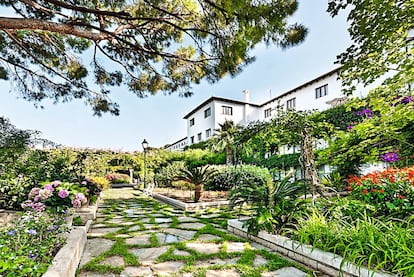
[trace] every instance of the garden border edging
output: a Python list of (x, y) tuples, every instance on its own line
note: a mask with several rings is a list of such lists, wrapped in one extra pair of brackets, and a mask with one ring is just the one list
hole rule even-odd
[(68, 236), (65, 244), (58, 252), (54, 258), (51, 264), (48, 268), (46, 272), (41, 276), (46, 277), (74, 277), (84, 249), (87, 239), (87, 233), (93, 220), (88, 220), (85, 226), (77, 226), (72, 229)]
[(186, 203), (183, 202), (160, 194), (154, 193), (152, 195), (153, 198), (161, 201), (175, 207), (186, 211), (190, 211), (202, 209), (219, 207), (228, 206), (229, 204), (229, 200), (209, 202)]
[(312, 268), (323, 272), (331, 276), (358, 277), (395, 277), (396, 275), (380, 272), (374, 272), (365, 267), (359, 267), (351, 263), (345, 262), (341, 256), (331, 253), (323, 251), (317, 248), (312, 248), (312, 246), (303, 244), (280, 235), (273, 235), (263, 231), (260, 231), (257, 236), (252, 235), (247, 233), (247, 228), (243, 228), (243, 219), (233, 219), (228, 221), (227, 230), (230, 232), (242, 237), (247, 238), (268, 247), (277, 252), (294, 260)]

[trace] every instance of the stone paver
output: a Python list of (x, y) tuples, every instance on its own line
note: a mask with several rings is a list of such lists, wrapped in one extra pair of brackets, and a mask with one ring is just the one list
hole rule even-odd
[(156, 273), (164, 275), (166, 274), (175, 273), (179, 271), (184, 265), (184, 262), (169, 261), (171, 262), (167, 262), (155, 264), (151, 266), (152, 270)]
[(83, 272), (78, 275), (78, 277), (116, 277), (116, 275), (112, 273), (99, 273), (91, 272), (85, 271), (87, 272)]
[(262, 273), (262, 277), (307, 277), (308, 275), (308, 274), (296, 268), (292, 267), (286, 267), (275, 271)]
[(158, 243), (163, 244), (172, 243), (181, 241), (185, 240), (175, 235), (170, 234), (166, 233), (157, 233), (156, 235), (158, 242)]
[(186, 251), (180, 250), (175, 249), (173, 252), (174, 255), (181, 256), (188, 256), (192, 255), (190, 253)]
[(254, 260), (253, 263), (253, 267), (257, 267), (263, 265), (267, 263), (267, 261), (263, 256), (259, 255), (257, 255)]
[(103, 260), (100, 264), (112, 266), (114, 267), (119, 266), (124, 266), (125, 264), (124, 258), (120, 256), (111, 256), (113, 257), (108, 257)]
[(82, 266), (91, 260), (92, 258), (97, 256), (107, 251), (111, 248), (114, 243), (112, 240), (109, 240), (100, 238), (97, 238), (93, 239), (88, 239), (84, 250), (82, 258), (80, 262), (80, 266)]
[[(189, 277), (197, 276), (204, 271), (206, 277), (238, 277), (242, 275), (238, 270), (238, 262), (246, 249), (246, 243), (228, 240), (216, 234), (201, 234), (195, 239), (198, 230), (205, 227), (210, 218), (220, 218), (220, 211), (212, 211), (207, 214), (201, 211), (187, 213), (159, 203), (155, 204), (151, 199), (138, 195), (138, 192), (131, 189), (111, 189), (99, 206), (97, 216), (89, 231), (87, 243), (79, 265), (79, 277), (134, 277), (143, 276), (147, 277), (164, 276)], [(289, 267), (269, 272), (258, 272), (263, 276), (298, 277), (307, 276), (307, 274), (293, 267)], [(91, 264), (105, 268), (106, 273), (93, 272), (82, 267), (96, 257), (112, 251), (110, 256)], [(266, 265), (269, 261), (257, 252), (252, 267), (261, 270), (266, 270)], [(189, 270), (185, 268), (187, 259), (196, 259), (192, 265), (195, 269), (190, 272), (179, 273), (182, 269)], [(266, 248), (257, 243), (249, 242), (253, 251)], [(132, 263), (128, 257), (123, 257), (125, 251), (136, 256), (136, 262)], [(116, 274), (104, 266), (120, 267), (122, 271)], [(199, 254), (212, 255), (207, 259), (201, 256), (198, 261), (192, 250)], [(219, 231), (227, 234), (227, 230), (221, 228), (215, 224), (210, 225)], [(170, 228), (174, 216), (179, 223), (175, 226)], [(110, 239), (101, 237), (110, 234)], [(222, 249), (226, 249), (227, 254), (221, 253)], [(150, 238), (156, 236), (156, 241)], [(117, 247), (111, 248), (117, 242)], [(227, 258), (221, 254), (229, 255)]]
[(137, 256), (140, 262), (145, 265), (145, 264), (149, 264), (154, 263), (154, 262), (159, 256), (167, 251), (169, 247), (167, 246), (161, 246), (163, 247), (148, 248), (134, 249), (130, 249), (129, 252)]
[(199, 220), (199, 219), (192, 217), (183, 216), (181, 217), (177, 217), (177, 220), (180, 222), (198, 222)]
[(157, 223), (168, 223), (172, 222), (172, 219), (170, 218), (156, 218), (153, 220)]
[(241, 276), (237, 271), (233, 270), (207, 270), (206, 273), (206, 277), (224, 277), (222, 276), (231, 277), (237, 277)]
[(215, 235), (209, 234), (201, 234), (197, 239), (197, 241), (209, 241), (221, 239), (221, 237)]
[(140, 277), (144, 276), (146, 277), (150, 277), (154, 276), (151, 268), (147, 266), (145, 267), (135, 267), (127, 266), (129, 267), (125, 267), (125, 269), (121, 272), (120, 277)]
[(191, 229), (200, 229), (204, 227), (205, 227), (206, 224), (197, 222), (193, 222), (195, 223), (183, 223), (177, 226), (180, 228)]
[(126, 239), (125, 242), (127, 244), (135, 244), (139, 245), (148, 244), (150, 243), (150, 237), (152, 237), (148, 234), (143, 234), (145, 235), (139, 235), (132, 238)]
[(196, 264), (197, 267), (207, 267), (217, 265), (225, 265), (236, 264), (238, 259), (239, 259), (237, 256), (236, 258), (230, 259), (224, 259), (226, 260), (218, 259), (212, 259), (204, 261), (198, 261)]
[(212, 254), (217, 253), (219, 252), (221, 248), (221, 244), (209, 243), (201, 243), (195, 242), (193, 243), (187, 243), (186, 245), (187, 247), (196, 251), (203, 254)]
[(228, 253), (233, 252), (244, 252), (245, 250), (245, 243), (241, 242), (227, 242), (227, 251)]
[(103, 236), (107, 234), (113, 233), (118, 231), (122, 228), (115, 227), (113, 228), (95, 228), (89, 231), (88, 236), (92, 236), (97, 237)]
[(168, 228), (163, 230), (165, 231), (163, 232), (175, 235), (182, 238), (186, 240), (190, 240), (193, 239), (193, 238), (196, 233), (196, 231), (183, 230), (179, 229), (172, 228)]

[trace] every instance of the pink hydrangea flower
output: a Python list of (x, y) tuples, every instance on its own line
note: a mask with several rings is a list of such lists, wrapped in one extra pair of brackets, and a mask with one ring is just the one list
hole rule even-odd
[(55, 190), (52, 184), (48, 184), (44, 186), (44, 189), (50, 191), (54, 192), (53, 191)]
[(41, 189), (39, 192), (39, 193), (38, 197), (39, 196), (41, 200), (43, 200), (47, 199), (53, 195), (53, 192), (49, 190), (45, 189)]
[(84, 194), (82, 193), (78, 193), (75, 195), (75, 199), (80, 199), (78, 200), (82, 201), (86, 198)]
[(33, 187), (29, 193), (28, 197), (31, 198), (38, 195), (40, 190), (40, 188), (36, 187), (34, 189)]
[(63, 189), (58, 192), (58, 196), (63, 199), (68, 197), (69, 196), (69, 192), (67, 190)]
[(71, 201), (71, 202), (74, 208), (80, 208), (82, 205), (82, 200), (76, 198)]

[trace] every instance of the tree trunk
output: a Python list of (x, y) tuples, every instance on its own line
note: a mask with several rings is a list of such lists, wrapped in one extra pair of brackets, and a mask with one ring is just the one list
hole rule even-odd
[(197, 184), (199, 185), (195, 185), (195, 196), (194, 200), (195, 202), (199, 202), (202, 198), (203, 192), (203, 184)]
[(320, 187), (320, 182), (319, 177), (317, 171), (315, 167), (315, 163), (313, 153), (313, 138), (310, 134), (307, 128), (303, 128), (301, 132), (302, 139), (301, 152), (301, 161), (304, 174), (305, 183), (312, 193), (314, 199), (317, 193), (317, 188)]
[(226, 150), (226, 164), (228, 165), (232, 165), (232, 149), (229, 147), (227, 147)]

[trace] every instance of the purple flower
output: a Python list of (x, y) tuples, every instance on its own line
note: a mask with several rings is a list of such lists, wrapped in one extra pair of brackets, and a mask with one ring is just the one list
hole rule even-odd
[(400, 104), (407, 104), (413, 102), (413, 100), (412, 96), (407, 96), (403, 97), (400, 101)]
[(364, 109), (360, 111), (357, 111), (354, 113), (358, 116), (362, 117), (367, 116), (365, 117), (370, 118), (373, 116), (373, 111), (371, 109), (365, 108), (367, 109)]
[(58, 192), (58, 196), (63, 199), (68, 197), (69, 196), (69, 192), (67, 190), (63, 189)]
[(35, 196), (33, 201), (35, 202), (39, 202), (40, 198), (37, 194), (36, 196)]
[(44, 189), (50, 191), (52, 191), (53, 193), (54, 189), (54, 188), (52, 184), (48, 184), (44, 186)]
[(31, 251), (29, 251), (29, 253), (28, 257), (32, 259), (36, 259), (38, 255), (34, 253)]
[(46, 209), (46, 205), (43, 203), (30, 203), (29, 206), (36, 212), (41, 212), (45, 210)]
[(37, 231), (34, 229), (29, 229), (28, 232), (29, 234), (34, 236), (37, 235)]
[(380, 155), (380, 158), (383, 162), (392, 163), (397, 161), (401, 159), (400, 158), (398, 154), (398, 153), (393, 152), (389, 152), (387, 153), (383, 154), (385, 155)]
[(354, 127), (353, 125), (349, 125), (348, 127), (347, 125), (347, 131), (351, 131)]
[(11, 230), (7, 233), (11, 236), (14, 236), (16, 232), (15, 230)]
[(395, 101), (394, 107), (395, 106), (401, 104), (407, 104), (412, 103), (414, 102), (413, 97), (414, 96), (404, 96), (398, 95), (400, 96), (396, 96), (393, 100), (394, 101)]

